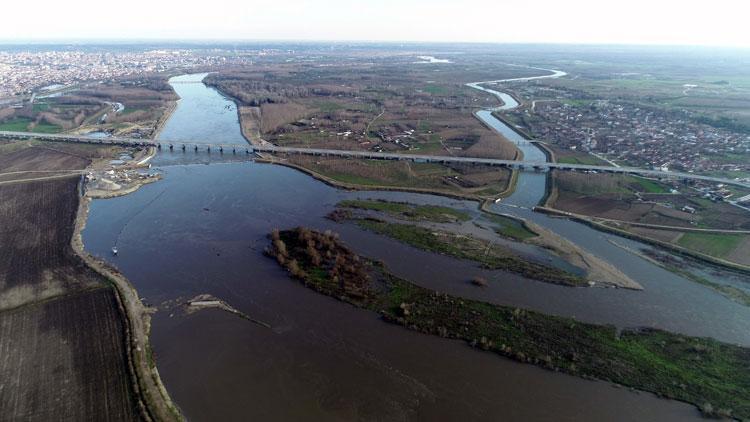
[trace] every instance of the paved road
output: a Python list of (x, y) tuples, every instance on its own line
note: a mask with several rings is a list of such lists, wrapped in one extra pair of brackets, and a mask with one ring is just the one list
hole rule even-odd
[(312, 155), (319, 156), (405, 161), (448, 164), (479, 164), (524, 169), (544, 170), (551, 169), (600, 172), (607, 173), (632, 174), (657, 178), (700, 180), (750, 188), (750, 183), (729, 179), (679, 172), (669, 172), (630, 167), (617, 167), (577, 164), (556, 163), (540, 161), (520, 161), (470, 157), (425, 155), (375, 152), (269, 146), (258, 146), (231, 144), (216, 144), (203, 141), (187, 141), (173, 142), (117, 137), (95, 138), (78, 135), (52, 134), (39, 134), (23, 132), (0, 132), (0, 139), (33, 139), (47, 141), (68, 142), (131, 146), (156, 146), (163, 148), (195, 150), (227, 151), (252, 153), (259, 152)]

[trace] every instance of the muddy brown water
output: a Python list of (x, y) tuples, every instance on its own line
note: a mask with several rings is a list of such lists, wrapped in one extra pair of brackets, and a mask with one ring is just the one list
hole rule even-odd
[[(476, 204), (433, 196), (386, 192), (341, 192), (288, 168), (248, 162), (205, 165), (173, 165), (190, 161), (185, 154), (164, 152), (154, 162), (164, 170), (164, 179), (125, 197), (93, 201), (84, 235), (87, 250), (114, 263), (131, 281), (148, 304), (163, 305), (153, 320), (152, 340), (158, 368), (171, 395), (190, 420), (452, 420), (463, 418), (474, 420), (683, 420), (700, 417), (695, 407), (599, 382), (584, 380), (519, 363), (469, 347), (466, 343), (420, 334), (380, 321), (377, 315), (317, 294), (292, 280), (262, 252), (270, 229), (304, 225), (341, 232), (342, 239), (363, 255), (383, 260), (395, 273), (424, 286), (463, 296), (622, 326), (656, 326), (690, 334), (709, 336), (750, 345), (750, 312), (707, 289), (668, 273), (610, 244), (600, 233), (591, 231), (596, 240), (583, 246), (614, 262), (646, 288), (643, 292), (596, 288), (574, 289), (526, 280), (512, 274), (485, 272), (472, 263), (426, 253), (349, 225), (339, 225), (323, 218), (339, 200), (356, 197), (375, 197), (464, 207), (476, 216)], [(201, 293), (211, 293), (252, 317), (270, 323), (270, 330), (216, 309), (185, 316), (172, 305)], [(174, 85), (183, 98), (175, 114), (192, 112), (197, 121), (206, 103), (222, 105), (217, 93), (198, 84)], [(239, 134), (236, 117), (230, 123), (213, 125), (214, 131), (227, 131), (223, 142)], [(471, 286), (467, 279), (483, 271), (491, 283), (487, 290)], [(584, 226), (562, 220), (549, 221), (565, 235)], [(167, 140), (187, 135), (170, 131), (171, 120), (160, 135)], [(109, 250), (116, 241), (120, 255), (112, 257)], [(192, 101), (194, 96), (212, 96), (212, 101)], [(524, 209), (498, 205), (522, 213)]]

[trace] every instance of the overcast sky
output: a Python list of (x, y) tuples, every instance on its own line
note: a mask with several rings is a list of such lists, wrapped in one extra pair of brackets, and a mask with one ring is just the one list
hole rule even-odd
[(750, 47), (749, 2), (745, 0), (715, 0), (699, 2), (680, 0), (405, 0), (322, 0), (314, 1), (292, 0), (212, 0), (208, 1), (140, 0), (103, 1), (99, 0), (7, 0), (1, 7), (0, 40), (91, 39), (147, 39), (324, 40), (518, 42), (669, 44), (694, 44)]

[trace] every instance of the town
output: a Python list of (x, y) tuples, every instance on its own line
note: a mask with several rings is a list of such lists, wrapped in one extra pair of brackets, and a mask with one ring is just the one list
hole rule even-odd
[(243, 50), (241, 55), (225, 50), (216, 51), (179, 48), (140, 49), (92, 48), (82, 49), (73, 47), (50, 49), (42, 47), (36, 49), (29, 47), (19, 50), (10, 50), (0, 51), (0, 104), (18, 102), (34, 94), (41, 96), (50, 95), (71, 88), (79, 83), (107, 81), (176, 69), (199, 69), (245, 63), (251, 61), (253, 57), (271, 54), (275, 51), (267, 49), (251, 50)]
[(511, 86), (519, 96), (529, 100), (529, 106), (517, 109), (507, 113), (508, 118), (537, 139), (546, 141), (558, 147), (588, 152), (601, 158), (624, 165), (657, 169), (712, 174), (722, 174), (734, 178), (747, 179), (750, 174), (750, 162), (747, 158), (750, 153), (750, 135), (702, 123), (686, 110), (669, 110), (622, 101), (587, 98), (579, 92), (537, 84), (515, 85)]

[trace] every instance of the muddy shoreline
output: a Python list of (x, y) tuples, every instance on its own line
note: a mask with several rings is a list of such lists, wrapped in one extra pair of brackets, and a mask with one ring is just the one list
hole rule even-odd
[(81, 195), (76, 216), (75, 227), (71, 241), (71, 245), (75, 254), (79, 256), (89, 267), (111, 282), (117, 294), (116, 296), (121, 307), (126, 327), (126, 338), (129, 345), (126, 351), (133, 381), (133, 386), (138, 395), (139, 405), (144, 417), (148, 420), (159, 421), (181, 421), (185, 419), (170, 397), (162, 382), (152, 357), (149, 342), (149, 336), (151, 325), (151, 316), (154, 310), (144, 305), (140, 299), (136, 290), (124, 275), (105, 262), (92, 256), (85, 251), (81, 233), (85, 227), (91, 199)]

